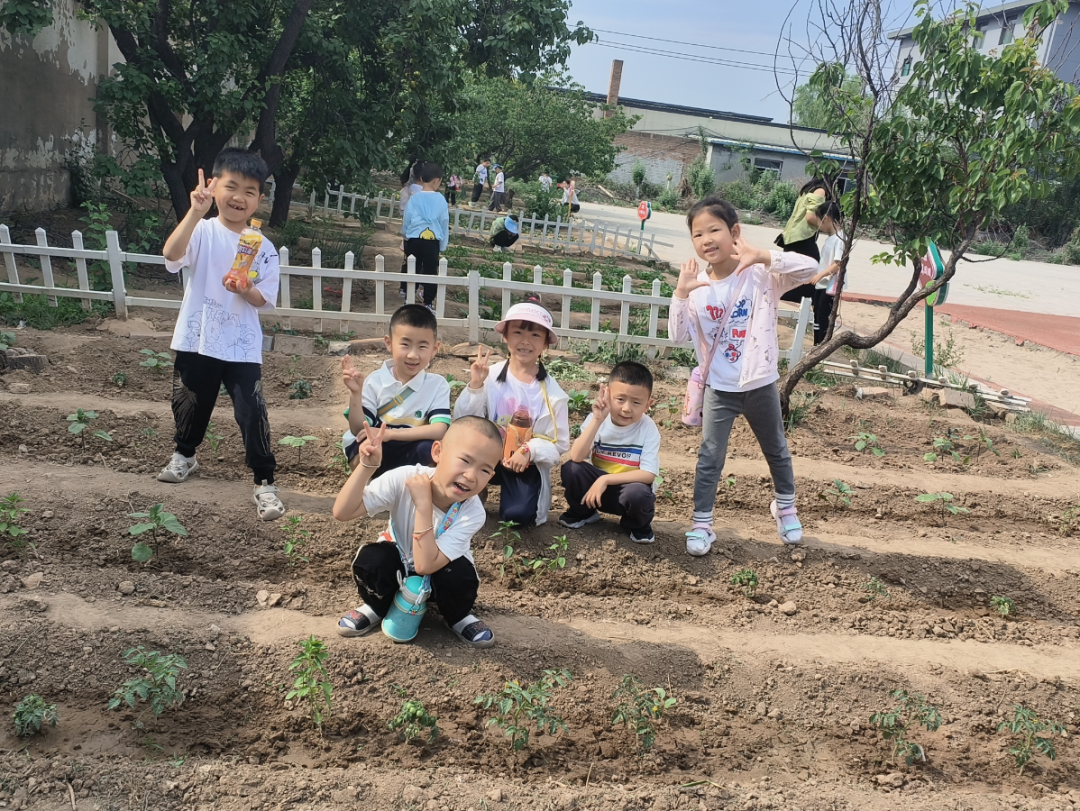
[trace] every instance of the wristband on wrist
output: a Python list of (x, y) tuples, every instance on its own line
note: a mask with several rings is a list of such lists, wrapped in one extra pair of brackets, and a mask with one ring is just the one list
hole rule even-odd
[(420, 538), (427, 533), (433, 531), (434, 527), (432, 526), (418, 532), (416, 531), (413, 532), (413, 539), (416, 540)]
[(381, 465), (377, 464), (373, 465), (366, 464), (361, 458), (360, 462), (361, 466), (365, 468), (372, 469), (376, 469)]

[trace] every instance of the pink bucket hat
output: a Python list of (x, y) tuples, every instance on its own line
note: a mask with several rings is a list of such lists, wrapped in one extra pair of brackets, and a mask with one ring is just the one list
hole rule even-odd
[(496, 324), (494, 330), (504, 336), (507, 325), (514, 321), (523, 321), (541, 326), (548, 331), (548, 345), (552, 346), (558, 343), (558, 337), (554, 331), (552, 317), (546, 309), (538, 304), (530, 302), (523, 302), (511, 306), (501, 321)]

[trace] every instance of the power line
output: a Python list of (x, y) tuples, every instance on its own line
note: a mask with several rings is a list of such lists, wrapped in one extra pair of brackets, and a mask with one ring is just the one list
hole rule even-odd
[(605, 47), (623, 49), (635, 53), (663, 56), (667, 58), (761, 72), (786, 74), (794, 76), (799, 75), (795, 71), (783, 68), (713, 58), (705, 56), (700, 56), (679, 52), (648, 48), (625, 43), (598, 41), (593, 44)]
[(683, 45), (714, 50), (728, 51), (756, 55), (768, 56), (771, 57), (776, 55), (770, 52), (761, 52), (721, 46), (707, 45), (702, 44), (676, 40), (660, 38), (602, 29), (590, 29), (597, 32), (642, 39)]

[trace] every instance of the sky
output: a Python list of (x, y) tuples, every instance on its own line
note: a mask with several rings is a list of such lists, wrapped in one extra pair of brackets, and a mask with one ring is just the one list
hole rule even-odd
[[(789, 97), (795, 78), (787, 44), (781, 43), (774, 76), (774, 57), (787, 15), (791, 14), (791, 39), (806, 42), (807, 14), (813, 9), (809, 0), (572, 0), (569, 23), (581, 21), (596, 32), (601, 41), (575, 47), (567, 65), (572, 78), (591, 92), (607, 94), (612, 59), (624, 60), (620, 96), (746, 114), (763, 115), (785, 123), (789, 120), (789, 104), (777, 88), (778, 77)], [(759, 69), (692, 61), (644, 52), (640, 49), (666, 51), (693, 57), (754, 65)], [(805, 81), (810, 65), (804, 64), (799, 82)]]

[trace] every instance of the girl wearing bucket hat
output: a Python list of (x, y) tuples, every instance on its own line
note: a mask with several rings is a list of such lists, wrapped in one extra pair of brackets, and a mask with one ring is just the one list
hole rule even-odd
[(543, 351), (558, 342), (550, 313), (533, 297), (511, 307), (495, 328), (503, 337), (509, 359), (488, 367), (491, 350), (479, 345), (476, 361), (472, 364), (470, 383), (462, 392), (454, 406), (454, 419), (467, 415), (486, 417), (494, 421), (506, 432), (507, 440), (503, 459), (490, 483), (500, 485), (500, 520), (525, 526), (543, 524), (547, 519), (551, 501), (551, 471), (570, 446), (567, 396), (555, 380), (548, 375), (540, 359)]

